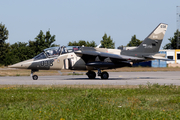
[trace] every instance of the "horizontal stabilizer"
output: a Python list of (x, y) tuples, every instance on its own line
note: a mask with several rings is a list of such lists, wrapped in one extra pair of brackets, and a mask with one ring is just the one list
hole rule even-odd
[(152, 57), (147, 57), (145, 58), (154, 59), (166, 61), (173, 61), (175, 60), (164, 58), (166, 57), (156, 56), (150, 56)]

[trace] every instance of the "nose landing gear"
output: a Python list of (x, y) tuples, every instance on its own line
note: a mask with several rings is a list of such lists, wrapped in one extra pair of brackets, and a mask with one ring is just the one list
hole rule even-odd
[(38, 71), (40, 70), (31, 70), (31, 75), (33, 80), (38, 80), (38, 76), (37, 75), (33, 75), (33, 73)]

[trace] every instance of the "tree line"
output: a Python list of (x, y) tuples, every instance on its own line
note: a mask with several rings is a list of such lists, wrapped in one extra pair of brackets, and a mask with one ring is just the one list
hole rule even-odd
[[(49, 30), (44, 34), (42, 30), (40, 30), (39, 34), (33, 39), (35, 40), (30, 40), (27, 42), (17, 42), (13, 44), (6, 43), (6, 41), (8, 38), (9, 32), (5, 26), (4, 24), (0, 23), (0, 66), (5, 65), (5, 66), (17, 63), (21, 61), (22, 61), (33, 58), (34, 57), (40, 53), (45, 49), (51, 47), (60, 46), (53, 43), (56, 41), (55, 36), (56, 35), (51, 35)], [(104, 48), (109, 48), (114, 49), (115, 47), (115, 43), (114, 43), (112, 38), (105, 33), (100, 42), (101, 42), (101, 47)], [(180, 39), (180, 33), (178, 30), (174, 33), (174, 37), (169, 38), (170, 43), (167, 44), (162, 48), (167, 49), (175, 49), (180, 48), (180, 46), (177, 46), (177, 41), (178, 35)], [(70, 42), (69, 41), (68, 46), (81, 46), (83, 45), (89, 47), (95, 47), (98, 45), (94, 42), (96, 41), (92, 41), (79, 40), (79, 41), (75, 42), (77, 41)], [(137, 40), (136, 35), (133, 35), (131, 39), (127, 45), (125, 46), (139, 46), (142, 42), (143, 41), (138, 39)]]
[(5, 42), (8, 38), (9, 33), (6, 27), (1, 22), (0, 27), (0, 65), (4, 65), (6, 66), (12, 64), (14, 64), (18, 62), (33, 58), (33, 57), (37, 55), (43, 51), (43, 49), (50, 47), (56, 46), (58, 46), (52, 43), (55, 41), (55, 35), (52, 36), (50, 33), (50, 31), (48, 31), (44, 34), (42, 30), (39, 33), (35, 38), (35, 40), (30, 40), (27, 42), (17, 42), (11, 45), (10, 44)]
[[(115, 44), (112, 39), (111, 36), (107, 36), (106, 32), (104, 35), (104, 37), (103, 35), (101, 42), (100, 40), (101, 44), (101, 47), (104, 48), (109, 48), (114, 49), (115, 48)], [(79, 40), (78, 42), (74, 41), (75, 42), (70, 42), (69, 41), (68, 46), (82, 46), (91, 47), (95, 47), (98, 45), (94, 42), (96, 41), (91, 41), (91, 42), (83, 40)]]

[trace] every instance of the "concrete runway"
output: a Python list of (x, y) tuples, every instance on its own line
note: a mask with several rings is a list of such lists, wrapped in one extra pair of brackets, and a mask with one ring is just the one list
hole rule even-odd
[(166, 84), (167, 85), (173, 84), (174, 85), (180, 85), (180, 71), (177, 71), (173, 72), (109, 72), (109, 76), (110, 76), (108, 80), (103, 80), (98, 77), (95, 79), (88, 79), (86, 75), (78, 75), (58, 76), (39, 76), (39, 79), (37, 80), (31, 80), (33, 79), (29, 76), (24, 76), (4, 77), (0, 77), (0, 84), (19, 85), (35, 85), (33, 84), (40, 85), (72, 85), (76, 84), (77, 85), (104, 85), (147, 85), (147, 83), (153, 83), (151, 84), (157, 83), (162, 85)]

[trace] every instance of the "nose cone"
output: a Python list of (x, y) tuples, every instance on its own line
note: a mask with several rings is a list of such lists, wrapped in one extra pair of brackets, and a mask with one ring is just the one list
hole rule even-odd
[(15, 64), (8, 66), (10, 68), (22, 68), (23, 64), (20, 63), (22, 62)]
[(31, 64), (33, 61), (33, 59), (29, 59), (31, 60), (28, 60), (21, 62), (8, 66), (9, 68), (13, 68), (24, 69), (28, 69), (28, 68)]

